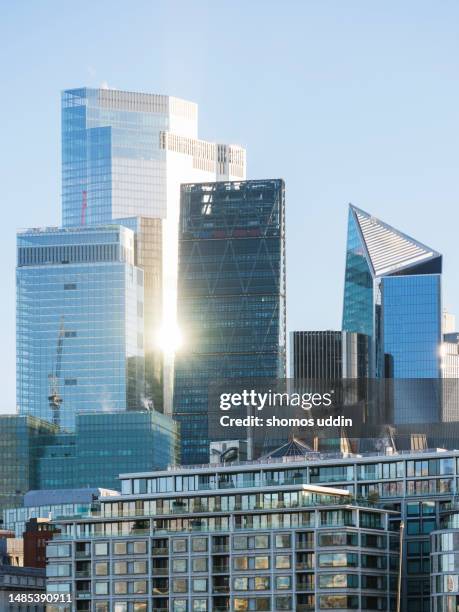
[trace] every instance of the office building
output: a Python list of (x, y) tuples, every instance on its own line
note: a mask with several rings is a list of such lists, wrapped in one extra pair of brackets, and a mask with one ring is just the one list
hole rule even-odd
[[(232, 598), (229, 609), (234, 609), (234, 598), (253, 598), (252, 594), (239, 590), (233, 581), (238, 575), (233, 557), (257, 555), (257, 551), (238, 550), (233, 538), (240, 536), (270, 535), (269, 556), (271, 578), (278, 573), (273, 556), (278, 554), (273, 537), (277, 532), (286, 533), (314, 530), (320, 526), (312, 521), (307, 529), (287, 516), (298, 511), (309, 513), (311, 508), (302, 507), (297, 494), (309, 496), (308, 487), (331, 487), (348, 491), (357, 507), (371, 500), (388, 513), (389, 528), (397, 535), (389, 548), (398, 556), (399, 522), (404, 521), (401, 610), (405, 612), (430, 612), (431, 583), (430, 579), (431, 565), (430, 534), (443, 526), (442, 517), (457, 497), (459, 477), (459, 451), (432, 450), (418, 451), (401, 451), (391, 448), (386, 453), (332, 454), (312, 452), (300, 444), (287, 444), (284, 448), (252, 462), (176, 468), (154, 473), (122, 474), (122, 496), (118, 499), (106, 498), (92, 518), (82, 516), (64, 521), (63, 534), (74, 534), (74, 543), (56, 541), (51, 555), (52, 563), (67, 564), (68, 576), (55, 581), (73, 584), (76, 561), (85, 560), (88, 574), (80, 590), (94, 601), (127, 600), (131, 582), (136, 580), (134, 566), (126, 567), (126, 574), (117, 575), (112, 566), (101, 576), (95, 563), (108, 561), (109, 549), (112, 562), (151, 558), (152, 562), (138, 578), (147, 583), (146, 588), (159, 610), (174, 599), (186, 599), (192, 611), (192, 599), (205, 599), (209, 610), (227, 609), (228, 596)], [(320, 577), (313, 586), (301, 573), (339, 572), (354, 573), (353, 569), (337, 558), (333, 568), (321, 568), (318, 541), (311, 542), (309, 553), (316, 552), (314, 568), (307, 568), (308, 560), (296, 546), (296, 535), (287, 554), (292, 556), (292, 590), (284, 593), (301, 598), (288, 604), (295, 610), (322, 610), (316, 597), (323, 596)], [(214, 561), (217, 567), (227, 568), (228, 581), (215, 580), (218, 573), (210, 566), (202, 565), (205, 592), (193, 591), (195, 547), (207, 544), (193, 544), (193, 536), (208, 539), (208, 554), (231, 558)], [(370, 567), (373, 576), (380, 562), (375, 559), (381, 552), (363, 550), (356, 548), (361, 563)], [(366, 569), (359, 570), (361, 582), (349, 587), (348, 595), (366, 596)], [(339, 514), (334, 514), (332, 529), (335, 533), (345, 531), (346, 526), (339, 523)], [(374, 600), (365, 607), (360, 599), (356, 609), (385, 609)], [(340, 577), (327, 594), (338, 594), (345, 583)], [(259, 575), (247, 559), (246, 575)], [(95, 553), (98, 542), (105, 542), (102, 557)], [(187, 557), (188, 565), (173, 563), (178, 556)], [(437, 571), (434, 564), (434, 573), (449, 573), (447, 564)], [(180, 573), (189, 583), (173, 583)], [(150, 595), (139, 594), (139, 602), (150, 601)], [(175, 538), (186, 541), (173, 548)], [(178, 603), (176, 609), (186, 609), (184, 601)], [(378, 596), (374, 581), (371, 596)], [(132, 557), (117, 557), (127, 551)], [(99, 580), (110, 584), (95, 586)], [(268, 598), (281, 594), (269, 592)], [(118, 587), (116, 581), (127, 582)], [(224, 599), (213, 600), (217, 595)], [(174, 592), (175, 587), (184, 592)]]
[[(440, 419), (441, 399), (440, 386), (437, 382), (441, 377), (440, 349), (442, 340), (441, 277), (442, 269), (442, 256), (437, 252), (350, 204), (349, 213), (342, 330), (366, 334), (370, 340), (370, 373), (372, 377), (399, 379), (400, 383), (394, 383), (394, 418), (396, 423), (417, 422), (436, 422)], [(415, 383), (402, 381), (416, 379)]]
[(5, 508), (21, 505), (25, 493), (36, 486), (36, 463), (39, 451), (40, 441), (49, 442), (56, 434), (59, 429), (51, 424), (31, 416), (5, 415), (0, 415), (0, 512)]
[[(230, 490), (232, 481), (222, 476), (219, 487), (213, 487), (205, 471), (197, 473), (178, 468), (169, 472), (122, 476), (124, 495), (109, 502), (101, 501), (99, 510), (89, 516), (57, 521), (61, 532), (48, 545), (48, 593), (74, 593), (76, 610), (106, 612), (110, 610), (163, 611), (289, 610), (304, 611), (329, 609), (352, 610), (391, 610), (395, 600), (398, 534), (390, 531), (390, 517), (396, 513), (353, 501), (348, 492), (341, 489), (291, 482), (278, 484), (275, 491), (269, 482), (262, 482), (259, 470), (241, 474), (240, 488)], [(259, 477), (255, 488), (250, 476)]]
[[(138, 262), (146, 275), (145, 312), (145, 345), (147, 364), (147, 398), (160, 410), (171, 411), (173, 355), (178, 334), (176, 320), (177, 240), (180, 200), (180, 184), (194, 181), (240, 180), (245, 178), (245, 150), (239, 146), (212, 143), (198, 139), (198, 109), (195, 103), (169, 96), (107, 89), (78, 88), (64, 91), (62, 95), (62, 218), (64, 227), (107, 224), (119, 219), (130, 226), (129, 218), (138, 218), (136, 223), (142, 225), (140, 242), (147, 257), (140, 256)], [(158, 343), (164, 351), (164, 355), (158, 352)]]
[[(22, 509), (24, 496), (30, 490), (47, 490), (49, 501), (38, 505), (46, 506), (64, 503), (51, 501), (56, 497), (48, 490), (55, 489), (102, 488), (115, 490), (119, 488), (118, 474), (122, 472), (163, 468), (179, 462), (179, 429), (171, 418), (155, 411), (127, 411), (111, 413), (81, 413), (76, 416), (75, 430), (71, 432), (51, 431), (37, 429), (44, 423), (37, 419), (31, 436), (27, 430), (31, 417), (0, 416), (0, 440), (5, 440), (5, 444), (0, 444), (0, 448), (4, 461), (0, 462), (4, 477), (2, 491), (2, 508), (21, 508), (16, 517), (23, 515), (24, 519), (5, 517), (5, 524), (26, 520), (35, 516), (42, 517), (43, 513), (30, 513)], [(17, 454), (17, 460), (8, 461), (12, 450)], [(79, 502), (68, 500), (69, 505)]]
[(285, 250), (284, 185), (283, 180), (270, 180), (192, 184), (182, 186), (181, 216), (180, 223), (178, 320), (184, 339), (176, 360), (174, 399), (174, 416), (181, 425), (182, 464), (208, 462), (209, 453), (208, 420), (208, 384), (228, 379), (255, 378), (285, 378)]
[(327, 331), (295, 331), (290, 334), (291, 354), (290, 374), (293, 379), (325, 380), (336, 381), (342, 379), (368, 378), (368, 336), (359, 333), (325, 330)]
[(19, 413), (38, 417), (70, 430), (74, 428), (76, 411), (123, 411), (141, 407), (144, 388), (143, 306), (143, 271), (134, 265), (134, 233), (125, 226), (113, 225), (99, 227), (34, 229), (18, 233), (17, 241), (17, 398)]

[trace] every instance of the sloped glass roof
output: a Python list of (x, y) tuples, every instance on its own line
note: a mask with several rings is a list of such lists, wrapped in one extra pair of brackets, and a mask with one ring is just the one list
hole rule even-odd
[(351, 204), (350, 210), (357, 222), (366, 247), (368, 260), (373, 270), (374, 276), (381, 276), (395, 273), (406, 268), (423, 263), (441, 256), (438, 252), (408, 236)]

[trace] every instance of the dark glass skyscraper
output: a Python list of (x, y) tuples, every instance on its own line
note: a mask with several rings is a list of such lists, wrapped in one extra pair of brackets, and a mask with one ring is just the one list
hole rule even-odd
[[(370, 337), (370, 371), (372, 376), (379, 378), (436, 380), (441, 378), (441, 350), (442, 334), (441, 287), (442, 255), (358, 208), (351, 205), (349, 211), (343, 315), (343, 331), (363, 332)], [(395, 403), (395, 422), (409, 422), (436, 421), (439, 416), (439, 396), (424, 396), (426, 387), (420, 384), (411, 387), (411, 402), (406, 394), (408, 387), (398, 386), (396, 391), (399, 401)]]
[(220, 380), (251, 377), (285, 377), (285, 293), (284, 184), (282, 180), (260, 180), (256, 181), (191, 184), (182, 186), (179, 249), (178, 320), (184, 339), (184, 346), (176, 358), (174, 416), (181, 423), (182, 463), (200, 463), (208, 460), (209, 446), (207, 423), (209, 384)]

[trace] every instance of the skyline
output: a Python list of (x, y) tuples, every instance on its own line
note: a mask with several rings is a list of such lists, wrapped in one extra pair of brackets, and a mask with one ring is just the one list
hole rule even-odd
[[(2, 359), (5, 392), (1, 413), (14, 411), (14, 385), (5, 384), (14, 377), (14, 288), (15, 232), (20, 227), (59, 225), (59, 92), (67, 87), (98, 86), (103, 80), (118, 88), (174, 95), (199, 103), (201, 136), (206, 139), (236, 141), (247, 148), (248, 179), (284, 178), (286, 182), (287, 244), (287, 330), (340, 329), (347, 209), (349, 201), (441, 252), (444, 256), (444, 306), (459, 315), (459, 288), (454, 286), (454, 266), (458, 253), (455, 231), (459, 190), (455, 176), (458, 161), (455, 146), (458, 134), (457, 40), (455, 22), (459, 9), (448, 1), (440, 10), (410, 1), (393, 13), (355, 2), (345, 8), (329, 1), (326, 8), (292, 2), (285, 13), (273, 3), (255, 2), (245, 9), (243, 22), (237, 18), (244, 5), (232, 2), (232, 13), (203, 1), (188, 7), (184, 2), (158, 3), (154, 8), (141, 1), (133, 22), (123, 23), (116, 11), (106, 17), (113, 3), (102, 2), (91, 9), (93, 20), (87, 23), (84, 11), (47, 2), (39, 6), (4, 7), (3, 38), (12, 55), (4, 70), (5, 93), (1, 103), (6, 122), (2, 158), (4, 196), (9, 218), (5, 224), (2, 257), (5, 285), (1, 311), (6, 331)], [(113, 38), (106, 48), (96, 36), (102, 16)], [(269, 32), (277, 23), (278, 37), (249, 36), (255, 26)], [(147, 26), (164, 21), (172, 25), (163, 32), (159, 26), (152, 33)], [(88, 45), (83, 49), (79, 44), (83, 23)], [(116, 45), (117, 36), (129, 37), (129, 46)], [(224, 16), (228, 28), (212, 31)], [(143, 49), (145, 58), (143, 65), (134, 60)], [(71, 31), (54, 27), (72, 21)], [(19, 40), (12, 36), (19, 26), (22, 34)], [(304, 261), (310, 261), (305, 284)], [(174, 8), (181, 7), (181, 17), (174, 16)], [(242, 39), (234, 40), (231, 35), (237, 31)], [(264, 53), (253, 54), (257, 44)], [(56, 21), (47, 24), (50, 13)]]

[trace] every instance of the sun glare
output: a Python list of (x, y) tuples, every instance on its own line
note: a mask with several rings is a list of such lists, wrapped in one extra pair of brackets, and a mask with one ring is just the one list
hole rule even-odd
[(176, 324), (171, 323), (169, 324), (164, 324), (161, 328), (158, 333), (158, 345), (164, 353), (173, 353), (183, 346), (183, 340), (181, 332)]

